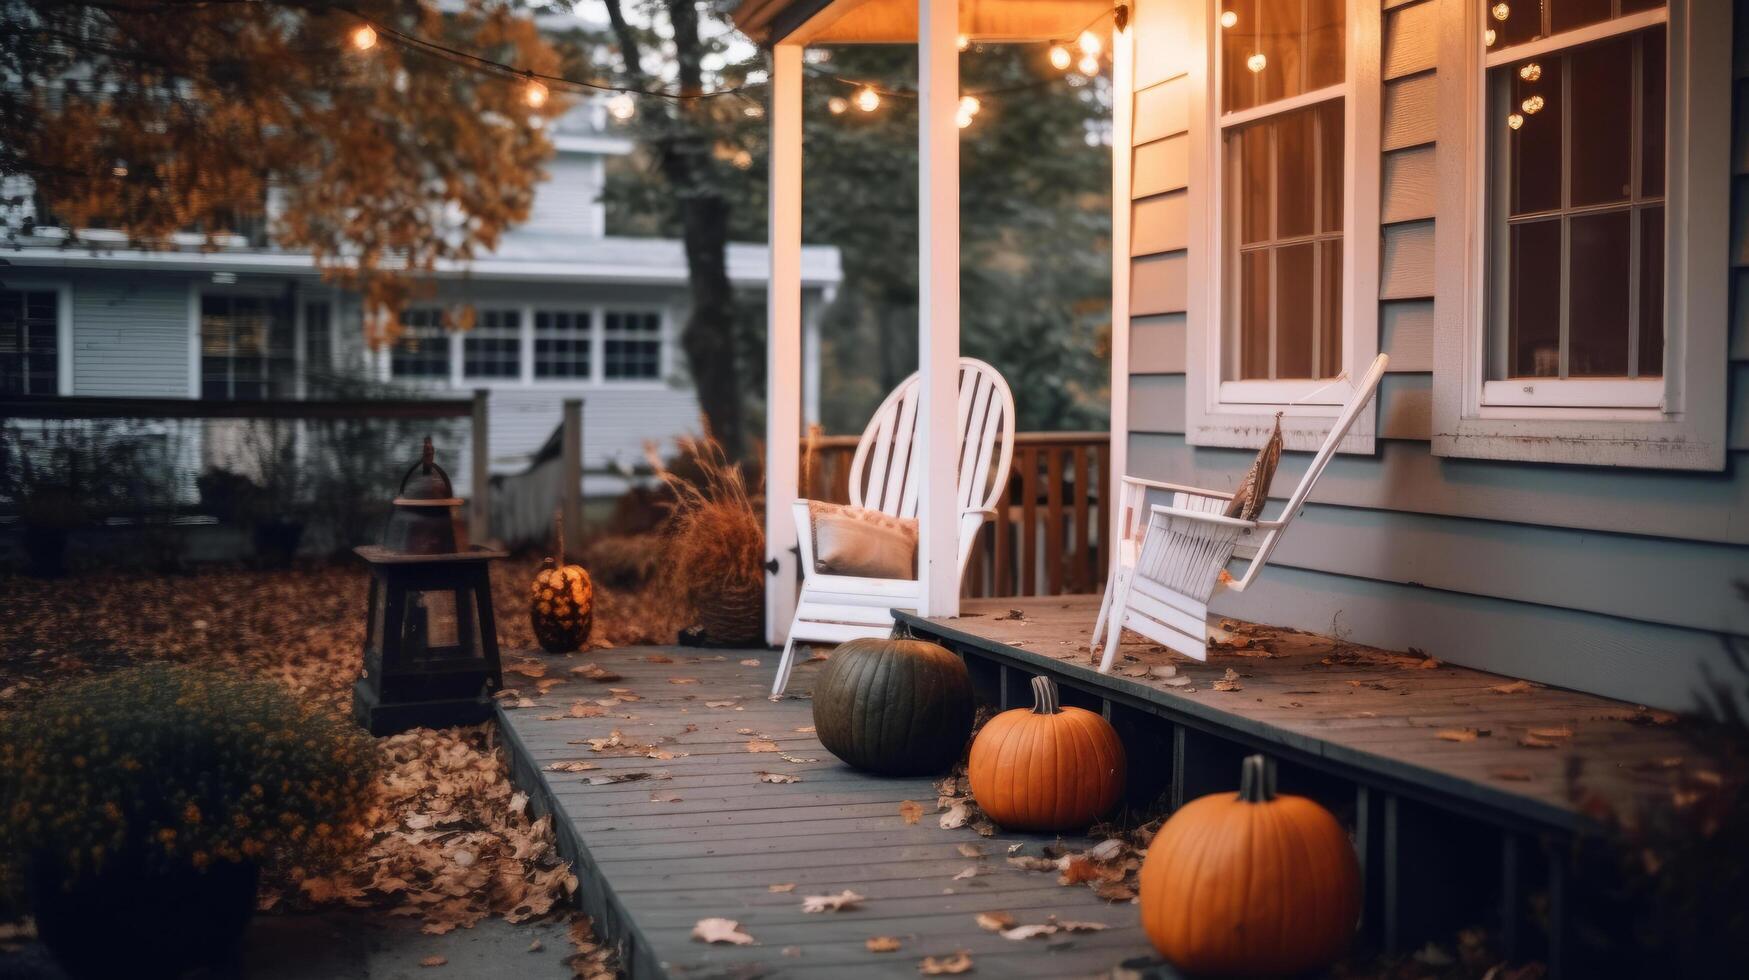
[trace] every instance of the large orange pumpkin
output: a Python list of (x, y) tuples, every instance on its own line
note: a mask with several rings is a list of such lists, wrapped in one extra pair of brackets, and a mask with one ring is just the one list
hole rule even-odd
[(1121, 739), (1101, 715), (1079, 708), (1060, 706), (1056, 685), (1049, 677), (1033, 677), (1034, 708), (1008, 710), (989, 720), (974, 740), (967, 767), (973, 796), (984, 813), (1007, 829), (1052, 831), (1083, 828), (1113, 806), (1122, 794), (1125, 776), (1125, 758)]
[(1167, 821), (1151, 843), (1139, 876), (1142, 923), (1153, 944), (1170, 963), (1189, 974), (1264, 975), (1295, 974), (1328, 964), (1344, 953), (1353, 935), (1360, 910), (1360, 870), (1349, 838), (1334, 817), (1316, 802), (1300, 796), (1276, 795), (1273, 764), (1259, 754), (1243, 760), (1240, 792), (1205, 795), (1183, 806)]

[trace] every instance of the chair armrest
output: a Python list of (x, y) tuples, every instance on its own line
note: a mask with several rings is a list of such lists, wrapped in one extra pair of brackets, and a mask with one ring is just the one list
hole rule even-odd
[(961, 516), (980, 515), (986, 518), (993, 518), (997, 516), (998, 512), (995, 508), (971, 507), (967, 507), (960, 510)]
[(1149, 509), (1152, 515), (1188, 519), (1207, 523), (1231, 526), (1248, 530), (1260, 527), (1259, 522), (1230, 517), (1221, 514), (1177, 508), (1166, 505), (1155, 505)]
[(1233, 494), (1229, 492), (1217, 491), (1151, 480), (1126, 475), (1121, 478), (1124, 484), (1143, 487), (1158, 490), (1183, 493), (1226, 500), (1232, 500)]

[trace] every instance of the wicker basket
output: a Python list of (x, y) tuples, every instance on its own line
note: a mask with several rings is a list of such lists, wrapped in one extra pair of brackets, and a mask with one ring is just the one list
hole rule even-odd
[(708, 643), (720, 646), (750, 646), (763, 644), (764, 597), (762, 582), (736, 586), (723, 586), (714, 588), (695, 602), (700, 626)]

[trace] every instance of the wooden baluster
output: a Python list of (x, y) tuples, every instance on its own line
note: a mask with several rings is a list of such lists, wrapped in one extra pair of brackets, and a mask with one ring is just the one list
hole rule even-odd
[(1073, 449), (1074, 487), (1075, 494), (1073, 531), (1074, 535), (1074, 560), (1071, 570), (1071, 590), (1078, 594), (1090, 592), (1094, 574), (1092, 552), (1090, 546), (1090, 481), (1089, 446), (1076, 444)]
[(1003, 597), (1013, 595), (1011, 562), (1012, 496), (1013, 480), (1011, 472), (998, 497), (994, 519), (994, 551), (993, 555), (992, 596)]
[(1063, 592), (1064, 574), (1064, 539), (1065, 535), (1063, 499), (1064, 461), (1062, 447), (1053, 445), (1046, 448), (1047, 462), (1047, 518), (1045, 536), (1047, 582), (1047, 595), (1058, 595)]
[(1016, 454), (1021, 470), (1022, 514), (1022, 525), (1020, 529), (1021, 589), (1018, 594), (1036, 596), (1038, 544), (1037, 523), (1037, 450), (1029, 446)]
[(1103, 588), (1109, 565), (1108, 547), (1114, 546), (1116, 542), (1108, 542), (1111, 526), (1115, 476), (1109, 471), (1111, 455), (1109, 442), (1094, 445), (1095, 463), (1093, 469), (1097, 482), (1097, 514), (1098, 526), (1092, 529), (1094, 543), (1093, 554), (1093, 574), (1096, 588)]

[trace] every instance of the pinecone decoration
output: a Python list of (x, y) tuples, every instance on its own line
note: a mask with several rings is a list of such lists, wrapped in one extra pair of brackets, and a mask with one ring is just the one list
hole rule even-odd
[(549, 653), (565, 653), (579, 650), (587, 641), (592, 622), (593, 588), (589, 575), (580, 565), (564, 564), (562, 521), (555, 515), (555, 524), (559, 540), (557, 550), (558, 558), (545, 558), (531, 585), (530, 622), (538, 642)]

